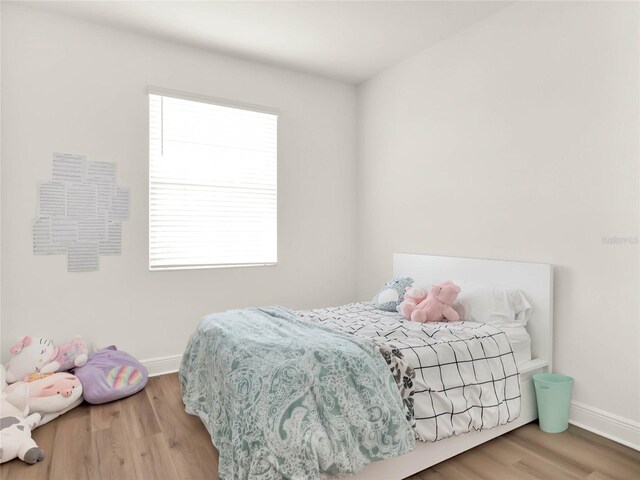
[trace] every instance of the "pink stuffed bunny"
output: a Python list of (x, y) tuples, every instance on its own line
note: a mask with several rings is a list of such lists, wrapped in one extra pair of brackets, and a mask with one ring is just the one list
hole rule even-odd
[(411, 320), (422, 323), (427, 322), (452, 321), (456, 321), (460, 320), (460, 315), (452, 306), (461, 290), (460, 287), (449, 281), (445, 281), (432, 287), (425, 299), (417, 305), (411, 314)]
[(411, 316), (417, 305), (423, 301), (427, 298), (427, 293), (424, 289), (417, 287), (406, 287), (403, 301), (398, 305), (397, 310), (400, 313), (407, 319), (411, 319)]

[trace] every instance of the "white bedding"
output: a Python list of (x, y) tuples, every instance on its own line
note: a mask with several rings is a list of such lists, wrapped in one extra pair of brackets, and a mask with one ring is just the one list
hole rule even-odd
[(506, 333), (512, 348), (518, 367), (531, 360), (532, 356), (531, 351), (531, 338), (523, 325), (503, 325), (497, 326), (499, 329)]
[(301, 316), (345, 332), (382, 341), (394, 346), (404, 355), (404, 359), (415, 371), (415, 433), (421, 441), (433, 441), (467, 432), (473, 429), (480, 430), (504, 424), (516, 419), (520, 413), (520, 388), (519, 375), (513, 351), (506, 333), (492, 325), (472, 322), (432, 323), (422, 324), (405, 320), (400, 314), (376, 309), (371, 302), (361, 302), (342, 306), (296, 312)]

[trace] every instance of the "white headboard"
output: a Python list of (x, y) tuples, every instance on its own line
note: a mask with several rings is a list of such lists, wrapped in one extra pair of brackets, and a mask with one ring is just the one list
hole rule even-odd
[(394, 253), (394, 276), (405, 276), (412, 277), (417, 285), (427, 286), (446, 280), (458, 280), (463, 282), (487, 284), (521, 289), (533, 307), (533, 314), (526, 327), (532, 341), (532, 358), (536, 359), (547, 360), (551, 370), (553, 345), (553, 265), (543, 264), (503, 261), (398, 253)]

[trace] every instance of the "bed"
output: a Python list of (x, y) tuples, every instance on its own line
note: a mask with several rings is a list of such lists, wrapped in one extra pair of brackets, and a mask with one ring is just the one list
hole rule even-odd
[[(251, 457), (261, 459), (250, 467), (257, 478), (268, 478), (283, 465), (306, 461), (304, 468), (287, 470), (286, 476), (304, 478), (316, 476), (318, 471), (328, 471), (321, 464), (340, 463), (339, 473), (360, 470), (353, 478), (401, 479), (537, 418), (531, 375), (551, 369), (552, 335), (552, 269), (550, 265), (394, 253), (393, 276), (411, 276), (418, 285), (429, 285), (447, 279), (505, 286), (522, 290), (534, 309), (525, 331), (503, 331), (492, 325), (467, 322), (427, 325), (403, 322), (398, 313), (377, 311), (369, 301), (344, 306), (296, 312), (273, 309), (229, 312), (204, 319), (186, 351), (180, 373), (186, 410), (201, 417), (221, 454), (221, 473), (230, 478), (245, 478)], [(270, 378), (270, 395), (257, 403), (256, 388), (264, 390), (264, 378)], [(305, 449), (313, 457), (301, 459), (294, 449), (304, 434)], [(269, 424), (280, 418), (287, 419), (259, 432), (261, 443), (255, 443), (256, 425)], [(305, 364), (308, 372), (322, 372), (323, 377), (310, 378), (298, 364)], [(341, 403), (337, 414), (326, 416), (327, 407)], [(263, 360), (245, 364), (245, 358), (259, 353)], [(337, 365), (323, 363), (325, 357), (341, 357)], [(383, 375), (385, 357), (394, 375)], [(415, 370), (408, 386), (404, 370)], [(400, 404), (396, 389), (400, 389), (404, 404)], [(283, 351), (296, 360), (283, 359)], [(260, 335), (255, 334), (254, 327), (262, 330)], [(451, 402), (450, 410), (441, 404)], [(350, 400), (343, 405), (345, 394)]]
[(370, 464), (352, 478), (356, 480), (375, 479), (402, 479), (537, 419), (537, 410), (532, 376), (536, 373), (551, 371), (553, 344), (553, 266), (546, 264), (502, 261), (396, 253), (393, 257), (393, 276), (411, 276), (418, 284), (429, 285), (444, 278), (452, 278), (472, 282), (501, 285), (521, 289), (533, 307), (533, 314), (526, 326), (530, 339), (531, 359), (519, 365), (521, 401), (519, 418), (511, 422), (491, 429), (477, 431), (431, 443), (417, 443), (415, 449), (406, 455)]

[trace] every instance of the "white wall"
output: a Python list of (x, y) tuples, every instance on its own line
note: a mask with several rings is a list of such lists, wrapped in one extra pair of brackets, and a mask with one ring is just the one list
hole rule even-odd
[[(355, 297), (354, 257), (355, 239), (355, 87), (344, 84), (216, 55), (49, 14), (33, 9), (3, 3), (2, 8), (2, 296), (2, 359), (16, 336), (27, 334), (51, 337), (61, 342), (78, 333), (100, 346), (114, 344), (142, 359), (181, 353), (198, 320), (208, 312), (253, 305), (280, 304), (296, 308), (345, 303)], [(281, 111), (279, 139), (279, 264), (274, 267), (148, 272), (148, 84), (157, 86), (277, 108)], [(89, 159), (118, 162), (118, 182), (131, 187), (132, 208), (130, 221), (123, 224), (123, 256), (101, 258), (99, 273), (66, 273), (66, 256), (36, 256), (32, 255), (31, 223), (36, 213), (36, 182), (51, 178), (53, 151), (86, 154)]]
[(552, 263), (555, 267), (555, 369), (575, 377), (574, 400), (637, 422), (640, 418), (640, 291), (639, 244), (603, 245), (602, 236), (639, 236), (639, 140), (638, 3), (556, 3), (522, 2), (512, 6), (409, 59), (365, 83), (359, 91), (359, 296), (368, 297), (390, 274), (393, 251)]

